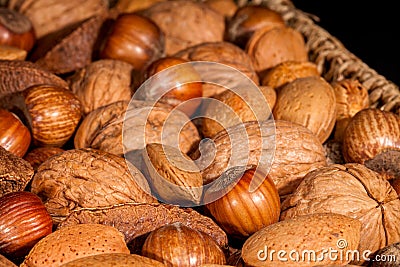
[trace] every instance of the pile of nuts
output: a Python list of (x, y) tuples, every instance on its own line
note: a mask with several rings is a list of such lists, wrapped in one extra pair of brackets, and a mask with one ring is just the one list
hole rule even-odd
[[(400, 118), (393, 113), (370, 107), (367, 89), (357, 80), (345, 79), (328, 83), (308, 56), (308, 49), (301, 33), (288, 26), (281, 14), (261, 5), (238, 6), (234, 0), (10, 0), (0, 2), (0, 266), (38, 267), (43, 266), (279, 266), (396, 266), (400, 264)], [(379, 255), (389, 261), (377, 261)], [(213, 82), (207, 82), (204, 76), (211, 77)]]

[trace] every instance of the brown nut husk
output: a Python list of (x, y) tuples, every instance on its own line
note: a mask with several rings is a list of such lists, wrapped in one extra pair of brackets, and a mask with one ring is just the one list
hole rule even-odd
[(203, 3), (193, 1), (179, 0), (173, 0), (171, 1), (164, 1), (153, 5), (143, 11), (143, 14), (153, 20), (162, 30), (165, 34), (165, 52), (167, 56), (170, 56), (181, 50), (194, 45), (206, 42), (217, 42), (223, 40), (225, 25), (224, 17)]
[(60, 266), (61, 267), (85, 267), (89, 266), (94, 267), (112, 267), (116, 266), (121, 267), (167, 267), (163, 263), (146, 257), (134, 254), (116, 253), (105, 253), (103, 254), (93, 255), (77, 259), (69, 262)]
[(105, 15), (108, 10), (108, 1), (104, 0), (73, 0), (69, 1), (57, 0), (9, 0), (8, 7), (17, 11), (29, 18), (33, 25), (37, 38), (41, 38), (47, 34), (54, 32), (76, 23), (97, 15)]
[(235, 13), (237, 11), (238, 7), (235, 1), (233, 0), (205, 0), (204, 3), (212, 9), (224, 16), (227, 20), (231, 18)]
[(333, 165), (315, 170), (306, 175), (303, 180), (292, 195), (285, 200), (282, 205), (281, 221), (303, 215), (325, 212), (330, 212), (345, 215), (357, 219), (362, 223), (361, 238), (359, 247), (359, 251), (369, 250), (373, 252), (383, 247), (400, 241), (400, 215), (399, 217), (400, 203), (397, 194), (388, 181), (385, 180), (382, 176), (360, 164), (352, 163), (354, 164), (337, 165)]
[(343, 154), (346, 162), (364, 163), (381, 153), (390, 150), (398, 151), (400, 147), (400, 117), (391, 112), (383, 111), (376, 108), (369, 108), (360, 111), (352, 118), (347, 127), (344, 135), (343, 144)]
[[(172, 119), (167, 117), (171, 114), (172, 107), (158, 102), (154, 106), (150, 102), (135, 100), (129, 101), (119, 101), (97, 109), (88, 114), (81, 123), (75, 135), (74, 142), (75, 148), (84, 148), (89, 147), (109, 152), (118, 155), (122, 155), (133, 150), (141, 150), (149, 143), (160, 143), (162, 138), (164, 144), (174, 145), (176, 140), (176, 136), (179, 135), (179, 147), (183, 153), (188, 153), (192, 148), (196, 144), (200, 141), (200, 137), (196, 127), (192, 122), (188, 122), (184, 127), (182, 123), (190, 120), (185, 114), (178, 111), (173, 113)], [(125, 130), (127, 144), (129, 144), (123, 148), (123, 130)], [(167, 118), (169, 122), (165, 125)]]
[(125, 235), (125, 241), (129, 244), (137, 238), (143, 236), (164, 225), (179, 222), (189, 227), (210, 235), (217, 243), (220, 247), (225, 249), (228, 245), (228, 241), (226, 233), (209, 217), (203, 215), (191, 208), (182, 208), (174, 205), (170, 205), (159, 203), (127, 203), (120, 205), (116, 205), (108, 207), (91, 209), (92, 208), (84, 208), (73, 211), (65, 220), (58, 225), (58, 229), (71, 225), (79, 224), (94, 223), (114, 226)]
[(107, 253), (123, 253), (128, 254), (130, 253), (124, 240), (124, 236), (115, 227), (96, 224), (81, 224), (63, 228), (53, 232), (42, 239), (35, 245), (26, 257), (24, 261), (20, 266), (22, 267), (45, 266), (59, 266), (63, 264), (83, 257)]
[(42, 37), (41, 39), (37, 40), (34, 50), (29, 54), (29, 60), (34, 62), (45, 69), (57, 74), (62, 74), (71, 73), (86, 66), (91, 62), (95, 44), (99, 34), (101, 26), (103, 23), (105, 18), (100, 16), (94, 16), (84, 21), (70, 26), (59, 31)]
[[(242, 257), (247, 266), (316, 266), (322, 263), (327, 264), (336, 264), (343, 265), (349, 262), (348, 257), (329, 257), (323, 254), (326, 249), (337, 249), (345, 255), (350, 251), (356, 250), (359, 246), (361, 223), (357, 220), (342, 215), (330, 213), (321, 213), (301, 216), (276, 223), (266, 227), (260, 230), (245, 241), (242, 250)], [(339, 249), (337, 243), (343, 239), (347, 246)], [(311, 251), (315, 253), (315, 257), (309, 255), (304, 251)], [(273, 252), (282, 251), (285, 253), (271, 254), (272, 250)], [(281, 257), (287, 260), (280, 260)], [(298, 260), (296, 258), (297, 254)]]
[[(274, 123), (270, 121), (262, 122), (259, 126), (258, 122), (247, 122), (243, 124), (247, 132), (249, 143), (249, 149), (246, 148), (246, 144), (242, 144), (237, 147), (233, 148), (232, 143), (228, 138), (243, 140), (240, 136), (242, 125), (231, 127), (225, 132), (218, 134), (212, 139), (215, 145), (215, 156), (213, 148), (205, 146), (205, 150), (202, 151), (202, 157), (199, 164), (201, 167), (203, 162), (210, 162), (208, 166), (202, 170), (203, 179), (205, 184), (211, 182), (217, 178), (225, 171), (231, 167), (236, 166), (243, 166), (243, 159), (249, 158), (247, 164), (258, 166), (268, 169), (271, 165), (269, 175), (277, 187), (280, 197), (284, 196), (293, 192), (306, 174), (310, 171), (326, 165), (325, 151), (318, 139), (311, 131), (300, 125), (285, 121), (278, 120)], [(273, 160), (268, 156), (272, 148), (275, 151)], [(236, 159), (231, 158), (233, 154), (232, 151), (241, 156)], [(260, 158), (261, 153), (265, 153), (262, 159)], [(207, 161), (212, 157), (213, 161)]]
[(308, 61), (303, 62), (297, 61), (285, 61), (280, 63), (275, 66), (270, 68), (266, 73), (262, 80), (261, 84), (267, 86), (277, 89), (293, 81), (298, 78), (301, 78), (311, 76), (320, 76), (320, 74), (315, 63)]
[(182, 206), (195, 204), (199, 204), (202, 196), (202, 190), (203, 180), (200, 171), (195, 163), (186, 155), (182, 154), (178, 148), (158, 143), (151, 143), (146, 145), (145, 149), (143, 151), (143, 157), (147, 172), (148, 172), (148, 180), (153, 193), (157, 195), (164, 202)]
[(186, 226), (180, 223), (175, 223), (163, 226), (151, 232), (144, 242), (142, 249), (142, 255), (159, 261), (172, 266), (186, 266), (193, 267), (201, 265), (203, 263), (208, 263), (225, 264), (226, 262), (225, 256), (223, 251), (212, 238), (208, 235)]
[(92, 149), (72, 149), (64, 152), (48, 159), (47, 161), (40, 165), (32, 180), (31, 191), (40, 196), (56, 224), (60, 222), (74, 210), (81, 207), (95, 208), (128, 202), (145, 202), (152, 203), (157, 201), (149, 194), (150, 190), (146, 181), (141, 172), (133, 166), (128, 166), (124, 158), (103, 151)]
[(23, 191), (26, 187), (32, 178), (34, 173), (32, 166), (25, 160), (20, 157), (16, 156), (2, 147), (0, 145), (0, 197), (8, 193), (12, 192)]
[[(192, 46), (177, 52), (174, 56), (182, 58), (191, 61), (207, 61), (216, 62), (230, 66), (238, 70), (244, 74), (257, 84), (259, 84), (259, 80), (251, 59), (240, 47), (228, 42), (208, 42)], [(237, 80), (231, 78), (231, 73), (224, 73), (220, 71), (214, 71), (212, 80), (219, 84), (222, 84), (228, 88), (235, 88)], [(227, 89), (225, 87), (209, 84), (203, 84), (203, 97), (210, 97), (219, 93)]]
[(255, 32), (254, 33), (246, 45), (246, 50), (253, 62), (255, 68), (258, 73), (260, 73), (285, 61), (296, 61), (303, 62), (308, 61), (308, 51), (303, 37), (301, 33), (292, 28), (285, 26), (287, 27), (277, 27), (270, 29), (269, 27), (260, 29)]
[(45, 70), (36, 64), (28, 61), (14, 60), (0, 60), (0, 97), (2, 97), (14, 93), (20, 92), (31, 86), (43, 84), (48, 84), (57, 86), (65, 88), (69, 88), (67, 82), (63, 79), (52, 73), (47, 70)]
[(327, 140), (333, 129), (335, 124), (336, 114), (336, 104), (335, 95), (331, 86), (326, 80), (321, 77), (312, 76), (310, 77), (299, 78), (281, 88), (278, 93), (276, 103), (273, 110), (274, 118), (280, 120), (285, 120), (294, 122), (302, 125), (306, 127), (316, 134), (321, 142), (322, 143)]
[(392, 244), (383, 248), (379, 250), (370, 257), (371, 261), (371, 267), (392, 267), (399, 266), (400, 264), (400, 242), (399, 242)]
[(351, 79), (343, 79), (345, 80), (338, 81), (331, 84), (335, 94), (336, 100), (336, 119), (335, 136), (335, 140), (342, 141), (345, 133), (345, 130), (350, 120), (355, 114), (361, 110), (369, 107), (369, 97), (367, 89), (357, 80)]
[(71, 89), (76, 95), (81, 102), (83, 114), (85, 115), (98, 108), (119, 101), (129, 101), (132, 95), (132, 91), (131, 87), (133, 83), (132, 77), (133, 67), (129, 64), (122, 61), (110, 59), (105, 59), (101, 60), (97, 60), (76, 72), (73, 76), (68, 79)]

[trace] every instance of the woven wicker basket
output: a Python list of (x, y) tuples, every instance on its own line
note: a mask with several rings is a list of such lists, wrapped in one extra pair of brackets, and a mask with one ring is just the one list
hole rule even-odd
[(368, 89), (370, 101), (370, 106), (393, 112), (400, 115), (400, 92), (398, 86), (381, 75), (371, 68), (360, 59), (345, 48), (341, 42), (324, 29), (316, 24), (315, 17), (300, 10), (289, 0), (237, 0), (238, 6), (251, 5), (257, 5), (262, 4), (282, 14), (287, 24), (302, 33), (305, 39), (309, 53), (309, 60), (316, 63), (323, 77), (329, 82), (336, 81), (347, 78), (357, 79)]

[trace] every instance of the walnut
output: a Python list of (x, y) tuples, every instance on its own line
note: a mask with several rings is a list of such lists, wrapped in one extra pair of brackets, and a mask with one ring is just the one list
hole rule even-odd
[(172, 55), (178, 51), (194, 45), (206, 42), (213, 42), (222, 41), (223, 39), (225, 28), (225, 23), (224, 16), (213, 10), (203, 3), (193, 1), (179, 0), (171, 0), (173, 1), (168, 1), (157, 3), (148, 8), (143, 11), (143, 14), (153, 20), (162, 30), (165, 34), (166, 46), (165, 51), (166, 55)]
[(68, 79), (71, 89), (79, 99), (82, 105), (82, 110), (85, 115), (98, 108), (109, 104), (115, 102), (124, 100), (129, 101), (132, 95), (131, 85), (133, 84), (132, 77), (133, 67), (129, 64), (122, 61), (110, 59), (104, 59), (93, 62), (84, 68), (76, 72), (73, 76)]
[(34, 173), (33, 167), (25, 160), (13, 154), (0, 146), (0, 197), (10, 192), (23, 191), (29, 182), (32, 178)]
[(337, 213), (361, 220), (362, 225), (361, 239), (359, 247), (359, 251), (370, 250), (373, 252), (383, 247), (400, 241), (400, 202), (396, 192), (389, 182), (377, 173), (367, 168), (363, 165), (355, 163), (351, 163), (343, 165), (332, 165), (315, 170), (306, 175), (303, 180), (292, 195), (285, 200), (282, 204), (281, 220), (285, 220), (291, 218), (302, 215), (325, 212)]
[[(84, 148), (89, 147), (109, 152), (117, 155), (121, 155), (130, 151), (143, 149), (147, 143), (161, 143), (162, 137), (164, 144), (174, 145), (177, 136), (179, 140), (179, 147), (183, 153), (187, 153), (200, 141), (200, 137), (196, 127), (184, 113), (178, 111), (172, 112), (172, 107), (158, 102), (153, 108), (150, 102), (135, 100), (129, 101), (119, 101), (97, 109), (88, 114), (82, 122), (77, 131), (75, 136), (74, 143), (76, 148)], [(125, 152), (123, 145), (123, 130), (126, 137)], [(189, 122), (183, 126), (184, 122)]]
[(150, 189), (142, 173), (133, 166), (127, 164), (124, 158), (105, 152), (99, 150), (89, 149), (73, 149), (54, 156), (50, 158), (40, 165), (32, 180), (31, 191), (39, 196), (42, 200), (53, 219), (54, 223), (59, 223), (74, 210), (78, 208), (96, 208), (129, 202), (144, 202), (150, 203), (157, 202), (153, 197), (149, 195)]

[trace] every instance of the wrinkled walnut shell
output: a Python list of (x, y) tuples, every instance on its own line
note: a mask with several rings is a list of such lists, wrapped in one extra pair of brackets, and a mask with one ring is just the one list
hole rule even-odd
[(32, 166), (28, 162), (6, 150), (0, 146), (0, 196), (4, 195), (11, 192), (23, 191), (29, 182), (32, 178), (34, 173)]
[(31, 191), (41, 197), (45, 205), (52, 217), (55, 223), (59, 223), (75, 209), (84, 207), (89, 208), (96, 208), (129, 202), (157, 202), (154, 198), (149, 195), (150, 190), (141, 172), (133, 166), (128, 166), (124, 158), (98, 150), (90, 149), (72, 149), (64, 152), (50, 158), (38, 167), (37, 172), (32, 180)]
[(109, 59), (104, 59), (95, 61), (78, 71), (71, 77), (68, 80), (71, 89), (80, 101), (81, 102), (83, 114), (85, 115), (98, 108), (119, 101), (129, 101), (132, 95), (132, 91), (131, 87), (133, 83), (132, 76), (133, 67), (129, 64), (122, 61)]
[(359, 251), (371, 250), (373, 252), (387, 245), (400, 241), (400, 201), (395, 190), (391, 187), (390, 183), (378, 174), (360, 164), (352, 163), (354, 164), (337, 165), (333, 165), (315, 170), (309, 173), (300, 184), (292, 195), (285, 200), (282, 205), (281, 221), (302, 215), (325, 212), (337, 213), (358, 219), (362, 222), (361, 242), (360, 240)]

